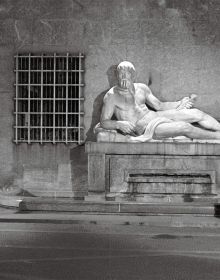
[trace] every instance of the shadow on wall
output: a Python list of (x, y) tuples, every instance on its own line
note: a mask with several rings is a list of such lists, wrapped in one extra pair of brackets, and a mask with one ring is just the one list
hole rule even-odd
[[(105, 95), (108, 91), (110, 89), (108, 89), (104, 91), (97, 96), (93, 104), (93, 109), (91, 125), (86, 135), (87, 142), (88, 141), (96, 141), (95, 134), (94, 136), (93, 130), (96, 124), (99, 123), (103, 104), (103, 99)], [(116, 68), (117, 70), (117, 65), (113, 65), (109, 67), (106, 73), (108, 78), (109, 88), (110, 88), (116, 85), (117, 83), (117, 75)]]
[[(87, 154), (85, 152), (85, 145), (79, 145), (71, 149), (70, 152), (71, 169), (73, 193), (74, 193), (74, 198), (82, 199), (83, 197), (87, 195), (88, 189), (88, 160)], [(93, 109), (91, 125), (86, 135), (86, 141), (96, 141), (95, 134), (94, 136), (93, 130), (95, 126), (100, 120), (101, 111), (103, 104), (103, 99), (109, 88), (98, 95), (95, 100), (93, 104)], [(107, 72), (108, 80), (110, 88), (117, 84), (116, 69), (117, 65), (114, 65), (109, 68)]]
[(148, 85), (153, 93), (156, 97), (163, 101), (163, 97), (161, 95), (161, 74), (158, 70), (154, 69), (151, 69), (149, 73), (149, 76)]
[[(85, 152), (85, 145), (79, 145), (79, 146), (72, 148), (70, 152), (71, 167), (72, 177), (72, 185), (73, 189), (74, 197), (80, 199), (87, 195), (88, 189), (88, 160), (87, 155)], [(96, 141), (96, 138), (93, 132), (95, 126), (100, 120), (101, 111), (103, 104), (103, 99), (105, 95), (109, 89), (106, 90), (99, 94), (96, 98), (93, 104), (93, 109), (91, 125), (86, 135), (86, 141)], [(148, 84), (155, 93), (156, 95), (160, 94), (161, 78), (160, 74), (157, 70), (152, 70), (149, 74), (149, 79)], [(109, 67), (106, 73), (108, 78), (109, 86), (111, 88), (117, 84), (117, 74), (116, 70), (118, 65), (113, 65)]]
[(78, 146), (71, 149), (70, 151), (71, 171), (72, 184), (72, 188), (74, 195), (75, 198), (83, 198), (86, 194), (87, 196), (88, 188), (88, 174), (87, 170), (88, 162), (87, 155), (85, 152), (85, 146), (83, 145), (78, 145)]

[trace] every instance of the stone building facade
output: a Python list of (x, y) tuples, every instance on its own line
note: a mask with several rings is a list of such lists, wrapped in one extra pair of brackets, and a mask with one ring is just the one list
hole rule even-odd
[(137, 81), (143, 82), (149, 85), (156, 96), (162, 100), (177, 100), (192, 93), (198, 94), (197, 107), (219, 119), (220, 69), (220, 4), (218, 0), (136, 0), (26, 0), (1, 0), (0, 5), (0, 100), (0, 181), (3, 191), (10, 191), (10, 187), (17, 186), (25, 193), (38, 196), (65, 197), (82, 197), (87, 191), (87, 156), (84, 151), (84, 145), (68, 144), (13, 144), (14, 134), (14, 99), (15, 92), (14, 55), (18, 53), (76, 53), (80, 52), (85, 55), (84, 94), (84, 113), (85, 141), (94, 141), (93, 128), (98, 121), (104, 94), (115, 82), (114, 68), (122, 60), (132, 61), (137, 69)]

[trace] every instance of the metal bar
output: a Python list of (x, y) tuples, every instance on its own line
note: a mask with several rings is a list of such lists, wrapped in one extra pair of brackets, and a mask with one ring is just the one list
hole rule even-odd
[[(15, 142), (17, 145), (18, 141), (18, 127), (17, 129), (18, 123), (18, 113), (17, 115), (18, 109), (18, 71), (16, 71), (16, 95), (15, 100), (16, 100), (15, 105), (15, 126), (16, 124), (15, 131)], [(18, 69), (18, 56), (16, 56), (16, 70)]]
[[(49, 58), (54, 58), (54, 55), (46, 55), (42, 54), (40, 55), (33, 55), (30, 57), (41, 58), (42, 55), (44, 56), (42, 57)], [(71, 57), (75, 58), (79, 58), (79, 57), (83, 58), (85, 56), (82, 54), (74, 56), (71, 55)], [(59, 58), (66, 58), (66, 55), (59, 55)], [(22, 55), (22, 57), (27, 58), (30, 56), (28, 55)], [(21, 55), (16, 55), (13, 57), (21, 57)]]
[(69, 67), (68, 68), (69, 59), (69, 55), (67, 52), (66, 63), (66, 122), (65, 135), (66, 145), (68, 142), (68, 79), (69, 71), (68, 73)]
[[(14, 70), (14, 72), (22, 72), (20, 73), (24, 72), (28, 72), (28, 70), (21, 70), (19, 69), (18, 71)], [(63, 69), (65, 70), (56, 69), (55, 72), (64, 72), (67, 70)], [(54, 72), (54, 70), (49, 70), (43, 69), (43, 72)], [(70, 70), (67, 72), (79, 72), (79, 70)], [(36, 72), (42, 72), (42, 70), (38, 69), (33, 70)], [(84, 70), (80, 70), (80, 72), (84, 72)]]
[[(73, 84), (71, 83), (68, 85), (73, 86), (80, 86), (78, 85), (83, 86), (85, 85), (83, 84), (78, 84), (80, 83)], [(53, 83), (44, 83), (45, 86), (52, 86), (55, 84)], [(18, 85), (23, 86), (28, 86), (28, 83), (21, 83)], [(40, 85), (36, 83), (32, 83), (32, 86), (38, 86)], [(55, 85), (59, 86), (62, 86), (64, 84), (59, 84), (61, 83)], [(13, 85), (16, 86), (16, 84)]]
[[(79, 78), (79, 82), (78, 80), (79, 86), (79, 93), (78, 98), (79, 98), (78, 102), (79, 110), (78, 109), (79, 114), (78, 115), (78, 119), (79, 123), (78, 124), (79, 128), (78, 133), (78, 142), (80, 145), (81, 141), (81, 128), (80, 130), (81, 122), (81, 113), (80, 115), (81, 107), (80, 109), (81, 104), (80, 100), (81, 94), (81, 85), (80, 87), (81, 79), (81, 73), (80, 71), (78, 72)], [(79, 55), (79, 70), (81, 70), (81, 52)]]
[[(19, 110), (17, 113), (18, 114), (26, 114), (29, 112), (24, 111), (20, 112)], [(76, 115), (77, 113), (77, 115), (80, 113), (76, 112), (68, 112), (68, 116), (70, 114)], [(43, 112), (43, 114), (47, 114), (51, 115), (54, 114), (53, 112)], [(61, 113), (63, 112), (56, 112), (55, 111), (55, 115), (58, 114), (67, 114), (65, 112)], [(34, 112), (31, 113), (34, 114), (38, 114), (40, 113)], [(81, 115), (85, 114), (83, 113), (85, 112), (80, 112)], [(15, 112), (14, 113), (15, 115)]]
[[(25, 143), (28, 141), (24, 140), (18, 140), (18, 143)], [(31, 140), (31, 143), (39, 143), (39, 140)], [(51, 140), (43, 140), (43, 143), (51, 143)], [(68, 143), (76, 143), (79, 141), (71, 140), (73, 141), (68, 141)], [(56, 141), (56, 143), (65, 143), (65, 139), (64, 141), (58, 140), (60, 141)]]
[[(14, 98), (14, 100), (28, 100), (28, 98), (21, 98), (17, 97), (19, 98)], [(41, 100), (41, 98), (30, 98), (30, 100)], [(42, 98), (42, 100), (53, 100), (53, 98)], [(79, 98), (68, 98), (68, 100), (79, 100)], [(56, 100), (66, 100), (66, 98), (56, 98)], [(80, 97), (80, 100), (84, 100), (83, 96), (81, 99)]]
[(41, 108), (40, 123), (40, 142), (42, 145), (43, 135), (43, 128), (42, 130), (43, 124), (43, 55), (41, 55), (41, 102), (40, 100), (41, 104)]
[[(29, 126), (16, 126), (19, 128), (26, 128)], [(53, 126), (43, 126), (43, 128), (53, 128)], [(78, 128), (78, 126), (69, 126), (69, 128), (76, 128), (74, 129)], [(40, 126), (32, 126), (32, 128), (40, 128)], [(63, 128), (63, 126), (56, 126), (56, 128)], [(81, 127), (79, 128), (83, 129), (83, 127)], [(15, 129), (15, 126), (14, 127)]]
[[(15, 143), (22, 142), (41, 142), (51, 142), (55, 144), (56, 142), (69, 143), (73, 143), (77, 142), (80, 144), (82, 140), (81, 131), (85, 128), (81, 124), (83, 112), (81, 112), (81, 103), (84, 99), (81, 95), (82, 86), (84, 85), (81, 81), (82, 77), (81, 75), (84, 71), (82, 68), (82, 58), (84, 57), (80, 52), (78, 56), (70, 56), (68, 52), (66, 56), (57, 56), (55, 52), (53, 55), (44, 56), (43, 54), (31, 56), (31, 54), (25, 55), (15, 56), (16, 67), (15, 71), (16, 77), (15, 88), (16, 86), (15, 107)], [(19, 126), (19, 115), (26, 117), (26, 126)], [(24, 101), (21, 105), (24, 105), (19, 109), (19, 100)], [(22, 86), (27, 86), (27, 91), (25, 92)], [(20, 74), (27, 75), (23, 77), (18, 78)], [(30, 94), (33, 86), (33, 96)], [(48, 71), (45, 78), (43, 73)], [(69, 135), (70, 129), (73, 129), (72, 133)], [(20, 96), (19, 93), (20, 87), (22, 91)], [(59, 77), (56, 76), (59, 71), (60, 73)], [(19, 65), (19, 58), (21, 61), (21, 65)], [(69, 123), (70, 117), (73, 121)], [(73, 69), (69, 69), (71, 64)], [(44, 85), (46, 90), (44, 95)], [(44, 104), (46, 106), (44, 111)], [(46, 118), (44, 123), (44, 116)], [(57, 69), (57, 63), (59, 64)]]
[(56, 98), (55, 100), (56, 83), (56, 71), (55, 73), (56, 65), (56, 53), (54, 53), (54, 72), (53, 79), (54, 77), (53, 86), (53, 144), (55, 144), (55, 108), (56, 110), (55, 106), (55, 102)]
[(28, 118), (28, 144), (30, 144), (30, 92), (31, 76), (31, 56), (29, 53), (28, 60), (28, 71), (29, 69), (28, 76), (28, 116), (27, 114)]

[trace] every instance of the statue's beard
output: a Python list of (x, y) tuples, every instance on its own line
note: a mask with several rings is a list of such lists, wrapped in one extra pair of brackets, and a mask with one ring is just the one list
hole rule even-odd
[(119, 81), (119, 85), (122, 89), (126, 89), (125, 90), (129, 88), (131, 84), (131, 81), (127, 79), (120, 79)]

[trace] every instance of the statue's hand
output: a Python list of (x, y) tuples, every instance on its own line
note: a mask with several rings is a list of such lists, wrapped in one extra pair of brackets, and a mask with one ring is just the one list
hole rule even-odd
[(127, 134), (131, 134), (133, 131), (134, 133), (135, 125), (128, 121), (117, 121), (117, 129), (118, 129), (124, 133)]
[(185, 109), (189, 109), (193, 107), (194, 105), (195, 100), (197, 96), (194, 94), (193, 94), (189, 97), (185, 97), (181, 100), (180, 104), (177, 108), (177, 110)]

